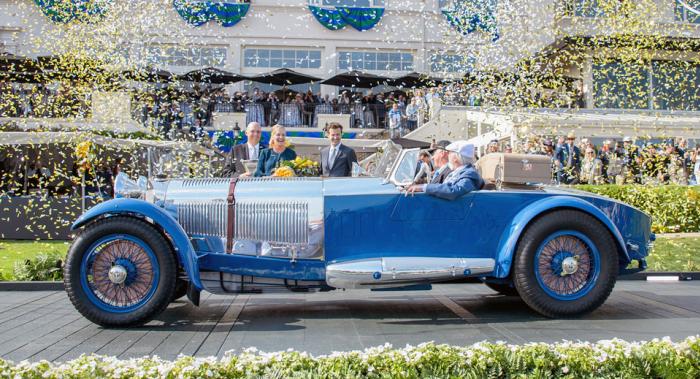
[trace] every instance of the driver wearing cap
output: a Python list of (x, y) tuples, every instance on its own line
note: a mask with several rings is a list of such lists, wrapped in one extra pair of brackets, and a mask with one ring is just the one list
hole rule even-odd
[(455, 141), (446, 147), (445, 150), (449, 151), (449, 164), (452, 168), (452, 172), (446, 177), (444, 182), (440, 184), (434, 184), (412, 185), (406, 189), (406, 193), (425, 192), (426, 194), (449, 200), (454, 200), (472, 191), (481, 189), (485, 183), (473, 165), (474, 159), (474, 145), (470, 144), (465, 141)]

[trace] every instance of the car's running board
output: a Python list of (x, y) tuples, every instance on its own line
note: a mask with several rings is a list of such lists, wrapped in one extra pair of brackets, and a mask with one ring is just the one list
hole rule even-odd
[(489, 273), (494, 270), (495, 260), (488, 258), (446, 258), (424, 257), (386, 257), (342, 262), (329, 264), (326, 269), (326, 280), (328, 285), (335, 288), (384, 288), (404, 286), (414, 283), (436, 282)]

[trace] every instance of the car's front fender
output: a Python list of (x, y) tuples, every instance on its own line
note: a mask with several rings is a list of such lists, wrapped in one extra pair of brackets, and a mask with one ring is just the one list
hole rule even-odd
[(589, 214), (595, 217), (606, 226), (613, 236), (620, 250), (624, 254), (624, 258), (629, 262), (629, 256), (624, 241), (620, 232), (611, 219), (598, 208), (586, 201), (575, 197), (567, 196), (553, 196), (536, 201), (520, 211), (513, 219), (510, 225), (508, 225), (501, 235), (497, 251), (496, 264), (494, 272), (494, 276), (500, 278), (504, 278), (508, 276), (510, 271), (515, 252), (516, 247), (522, 233), (530, 222), (536, 217), (546, 212), (558, 209), (576, 209)]
[(120, 198), (101, 203), (90, 209), (78, 218), (71, 227), (71, 231), (82, 227), (99, 218), (118, 215), (129, 215), (145, 219), (151, 219), (152, 223), (163, 229), (170, 237), (174, 246), (179, 263), (182, 265), (190, 280), (193, 286), (199, 290), (203, 289), (199, 276), (199, 270), (196, 261), (196, 255), (192, 246), (186, 233), (176, 220), (163, 209), (143, 200)]

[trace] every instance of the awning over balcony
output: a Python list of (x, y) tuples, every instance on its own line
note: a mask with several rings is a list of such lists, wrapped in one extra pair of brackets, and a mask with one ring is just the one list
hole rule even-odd
[(191, 71), (183, 75), (179, 76), (180, 80), (202, 83), (221, 84), (231, 84), (248, 79), (247, 77), (237, 74), (211, 67), (207, 67), (207, 68)]
[(290, 85), (311, 83), (320, 81), (322, 79), (309, 75), (303, 74), (287, 68), (282, 68), (270, 72), (257, 75), (250, 78), (253, 81), (261, 83), (277, 85)]
[(390, 83), (393, 79), (386, 77), (384, 77), (361, 71), (354, 70), (338, 74), (321, 82), (321, 84), (339, 86), (343, 87), (370, 88)]

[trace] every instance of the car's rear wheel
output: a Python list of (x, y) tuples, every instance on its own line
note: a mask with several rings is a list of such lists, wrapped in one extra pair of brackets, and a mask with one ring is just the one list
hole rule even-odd
[(523, 300), (534, 310), (548, 317), (565, 317), (581, 315), (593, 311), (604, 303), (614, 287), (618, 272), (618, 257), (615, 243), (607, 228), (591, 215), (576, 210), (561, 210), (545, 215), (529, 225), (518, 244), (514, 260), (513, 275), (515, 287)]
[(69, 250), (64, 269), (64, 281), (66, 290), (71, 301), (79, 312), (90, 321), (105, 326), (129, 326), (143, 324), (165, 309), (174, 296), (177, 271), (177, 263), (169, 245), (163, 236), (148, 223), (134, 218), (118, 216), (99, 220), (88, 226), (77, 236)]

